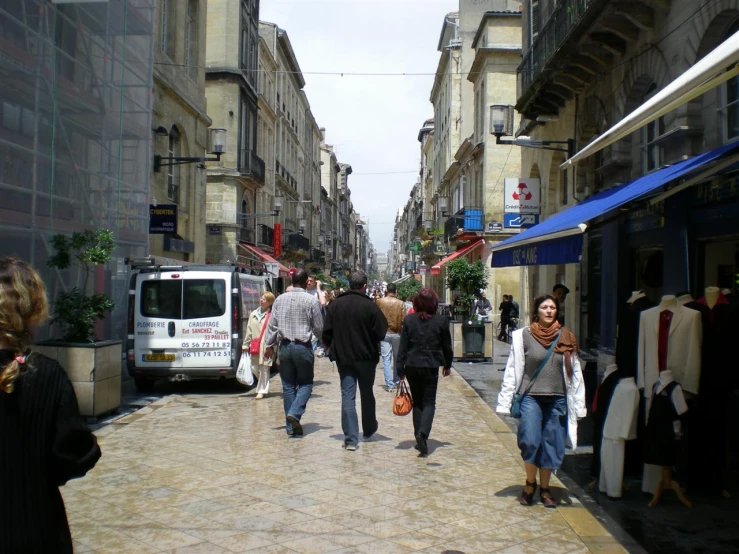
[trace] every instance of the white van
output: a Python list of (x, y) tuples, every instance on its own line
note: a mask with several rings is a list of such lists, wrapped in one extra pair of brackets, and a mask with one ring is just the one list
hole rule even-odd
[(134, 266), (135, 271), (130, 280), (127, 349), (127, 363), (129, 375), (134, 379), (137, 388), (142, 391), (151, 390), (156, 380), (225, 379), (235, 377), (249, 313), (258, 307), (260, 295), (271, 289), (269, 277), (249, 274), (246, 270), (230, 264), (161, 266)]

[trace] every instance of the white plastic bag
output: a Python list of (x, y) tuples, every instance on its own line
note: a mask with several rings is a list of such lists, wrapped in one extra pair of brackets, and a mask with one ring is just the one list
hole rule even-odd
[(244, 352), (241, 357), (237, 370), (236, 377), (240, 384), (249, 386), (253, 385), (254, 381), (254, 376), (252, 372), (251, 365), (251, 359), (248, 353)]

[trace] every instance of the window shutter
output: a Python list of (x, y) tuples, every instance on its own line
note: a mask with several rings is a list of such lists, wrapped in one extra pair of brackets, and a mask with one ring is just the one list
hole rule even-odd
[(532, 37), (532, 41), (537, 37), (539, 32), (540, 26), (540, 13), (539, 0), (531, 0), (531, 21)]

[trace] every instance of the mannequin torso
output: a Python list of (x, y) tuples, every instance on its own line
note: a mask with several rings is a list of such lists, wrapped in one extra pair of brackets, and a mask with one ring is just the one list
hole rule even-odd
[(705, 298), (707, 306), (712, 309), (717, 303), (719, 299), (720, 294), (720, 289), (717, 287), (707, 287), (705, 290)]

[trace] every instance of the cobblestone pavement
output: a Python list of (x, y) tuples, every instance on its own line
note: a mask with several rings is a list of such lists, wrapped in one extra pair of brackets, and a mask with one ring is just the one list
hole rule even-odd
[(249, 394), (193, 393), (167, 396), (97, 431), (104, 455), (95, 470), (62, 488), (77, 553), (125, 553), (172, 552), (216, 554), (230, 552), (298, 553), (339, 552), (367, 553), (448, 552), (563, 553), (626, 552), (591, 515), (554, 480), (555, 494), (564, 503), (554, 511), (539, 505), (525, 509), (516, 502), (524, 474), (513, 433), (457, 373), (441, 381), (429, 458), (417, 458), (410, 419), (391, 415), (391, 395), (380, 386), (382, 370), (378, 368), (375, 391), (378, 402), (379, 432), (355, 452), (342, 450), (338, 375), (327, 359), (316, 360), (316, 386), (303, 421), (306, 436), (292, 439), (285, 434), (279, 376), (273, 376), (270, 395), (259, 401)]

